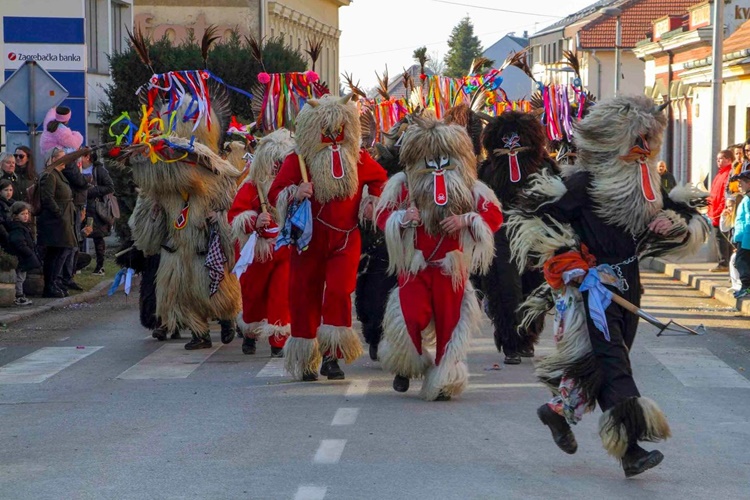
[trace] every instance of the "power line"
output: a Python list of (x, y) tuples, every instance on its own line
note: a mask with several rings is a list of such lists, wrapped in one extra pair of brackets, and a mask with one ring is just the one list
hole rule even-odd
[(515, 14), (536, 16), (539, 17), (545, 17), (552, 18), (561, 19), (565, 16), (559, 16), (542, 14), (529, 12), (517, 11), (496, 8), (483, 6), (473, 5), (456, 2), (449, 1), (445, 0), (432, 0), (433, 2), (447, 4), (456, 5), (460, 6), (493, 11)]

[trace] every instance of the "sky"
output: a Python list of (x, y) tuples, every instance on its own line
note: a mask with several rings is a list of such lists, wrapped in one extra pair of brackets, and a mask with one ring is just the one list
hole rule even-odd
[(596, 0), (512, 0), (352, 0), (350, 6), (339, 8), (339, 27), (342, 32), (340, 40), (340, 71), (353, 74), (355, 84), (359, 79), (361, 88), (368, 90), (378, 85), (375, 70), (381, 75), (387, 64), (390, 77), (401, 73), (404, 68), (413, 65), (412, 53), (417, 47), (426, 46), (428, 55), (438, 54), (440, 59), (444, 58), (448, 50), (447, 42), (453, 29), (465, 16), (469, 16), (474, 27), (474, 32), (485, 50), (511, 31), (520, 37), (526, 29), (530, 35), (592, 3)]

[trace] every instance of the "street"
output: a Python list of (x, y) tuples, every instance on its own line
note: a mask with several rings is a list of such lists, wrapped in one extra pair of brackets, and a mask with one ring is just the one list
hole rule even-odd
[[(505, 366), (494, 346), (489, 321), (473, 340), (469, 358), (471, 377), (469, 391), (451, 401), (428, 403), (418, 399), (419, 381), (404, 395), (391, 390), (392, 377), (365, 355), (352, 365), (343, 365), (346, 381), (293, 382), (283, 373), (282, 360), (270, 358), (269, 346), (263, 342), (254, 356), (242, 355), (238, 338), (228, 345), (220, 344), (217, 324), (213, 328), (213, 349), (188, 352), (181, 348), (187, 339), (156, 342), (138, 322), (138, 297), (118, 295), (11, 324), (0, 336), (0, 497), (10, 499), (442, 499), (569, 498), (750, 499), (750, 319), (660, 274), (644, 271), (644, 307), (662, 319), (672, 318), (693, 327), (704, 323), (709, 335), (698, 337), (655, 337), (656, 329), (642, 321), (631, 357), (640, 391), (660, 404), (670, 421), (673, 438), (665, 443), (643, 445), (648, 449), (659, 448), (666, 458), (659, 467), (627, 481), (618, 463), (604, 452), (597, 432), (598, 410), (573, 429), (580, 447), (575, 455), (567, 456), (554, 445), (548, 429), (537, 420), (535, 409), (548, 399), (548, 391), (535, 381), (530, 359), (517, 366)], [(552, 349), (551, 318), (536, 355), (543, 355)]]

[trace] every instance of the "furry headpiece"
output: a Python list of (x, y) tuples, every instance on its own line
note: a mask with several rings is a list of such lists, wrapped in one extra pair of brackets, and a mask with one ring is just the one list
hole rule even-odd
[(473, 111), (468, 104), (460, 104), (449, 109), (445, 114), (444, 121), (448, 124), (456, 124), (465, 128), (472, 142), (475, 155), (479, 156), (482, 150), (481, 137), (485, 122), (477, 112)]
[(294, 141), (289, 130), (282, 128), (271, 133), (263, 137), (259, 142), (252, 162), (247, 180), (258, 186), (268, 187), (273, 180), (286, 156), (293, 152), (295, 145)]
[(449, 215), (466, 213), (473, 210), (473, 200), (472, 189), (477, 179), (476, 160), (470, 138), (464, 128), (457, 125), (450, 125), (428, 117), (414, 117), (413, 123), (405, 132), (400, 151), (400, 159), (405, 171), (411, 200), (419, 209), (427, 231), (431, 234), (441, 233), (439, 222)]
[(359, 187), (357, 168), (361, 138), (361, 128), (358, 109), (348, 96), (342, 98), (327, 95), (317, 100), (310, 98), (297, 117), (296, 136), (299, 152), (303, 156), (311, 174), (311, 180), (314, 184), (315, 199), (322, 203), (335, 199), (348, 198), (355, 194)]
[(607, 222), (628, 229), (634, 236), (641, 232), (663, 206), (659, 175), (656, 164), (662, 142), (662, 136), (667, 120), (663, 112), (664, 106), (656, 106), (654, 101), (644, 96), (614, 98), (598, 103), (582, 121), (575, 123), (575, 142), (578, 152), (579, 168), (590, 172), (592, 180), (591, 196), (596, 203), (595, 212)]
[(488, 156), (480, 168), (482, 180), (494, 190), (504, 205), (511, 203), (526, 184), (530, 175), (539, 172), (546, 160), (547, 154), (546, 150), (547, 140), (543, 126), (537, 117), (529, 113), (514, 111), (508, 111), (490, 120), (483, 133), (483, 144)]

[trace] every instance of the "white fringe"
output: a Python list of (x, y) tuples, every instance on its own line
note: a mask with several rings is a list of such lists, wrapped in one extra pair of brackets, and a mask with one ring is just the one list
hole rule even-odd
[(549, 223), (538, 217), (527, 217), (515, 215), (509, 217), (506, 223), (510, 245), (511, 255), (518, 269), (522, 271), (528, 267), (538, 268), (543, 266), (544, 262), (553, 256), (558, 248), (569, 247), (574, 247), (577, 243), (576, 235), (570, 225), (561, 223), (549, 217)]
[(289, 204), (294, 199), (298, 186), (296, 185), (290, 185), (285, 188), (279, 193), (276, 204), (277, 218), (277, 223), (281, 228), (285, 224)]
[(363, 354), (363, 348), (359, 336), (355, 330), (351, 327), (337, 326), (323, 324), (318, 327), (317, 334), (321, 354), (329, 353), (334, 356), (340, 351), (346, 364), (350, 364)]
[[(363, 224), (368, 221), (373, 222), (375, 219), (376, 207), (378, 206), (380, 198), (372, 195), (368, 195), (363, 197), (360, 203), (358, 214), (358, 220)], [(372, 206), (372, 210), (373, 214), (371, 219), (365, 218), (364, 213), (366, 207), (371, 204)]]
[(301, 380), (304, 373), (307, 372), (317, 373), (321, 363), (321, 356), (317, 339), (308, 339), (297, 337), (290, 337), (287, 340), (283, 349), (284, 361), (286, 371), (296, 380)]
[[(378, 346), (378, 357), (382, 368), (390, 373), (410, 378), (421, 378), (433, 362), (427, 350), (423, 348), (423, 355), (419, 354), (408, 332), (400, 302), (399, 289), (391, 290), (387, 303), (383, 324), (383, 336)], [(426, 336), (434, 340), (434, 324), (422, 333), (423, 340)]]
[(242, 311), (237, 315), (236, 320), (237, 326), (239, 327), (245, 337), (250, 338), (256, 338), (266, 322), (265, 321), (246, 323), (243, 319)]
[(262, 339), (266, 339), (270, 337), (288, 337), (290, 334), (290, 325), (288, 324), (283, 325), (271, 324), (266, 321), (264, 321), (260, 329), (259, 328), (258, 338)]
[(241, 249), (247, 241), (249, 237), (248, 233), (246, 233), (246, 224), (251, 222), (253, 218), (257, 218), (258, 214), (256, 211), (250, 210), (242, 212), (235, 217), (232, 222), (231, 227), (232, 234), (238, 241)]
[(669, 198), (674, 202), (691, 206), (695, 206), (697, 202), (703, 200), (709, 196), (708, 192), (702, 190), (696, 186), (691, 184), (682, 184), (674, 187), (669, 193)]
[(558, 201), (567, 192), (567, 188), (561, 178), (547, 169), (544, 169), (538, 173), (530, 175), (527, 187), (523, 190), (526, 195), (536, 198), (543, 198), (546, 200), (537, 206), (540, 207)]
[(674, 257), (684, 257), (692, 255), (698, 252), (711, 233), (711, 227), (707, 219), (699, 214), (692, 215), (687, 225), (682, 217), (671, 210), (668, 210), (663, 212), (675, 225), (685, 225), (685, 230), (689, 235), (685, 243), (671, 250), (665, 254)]
[(495, 255), (494, 238), (494, 234), (486, 223), (479, 214), (474, 214), (471, 218), (471, 225), (462, 231), (461, 236), (462, 249), (470, 263), (470, 272), (473, 273), (483, 275), (488, 272)]

